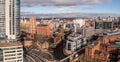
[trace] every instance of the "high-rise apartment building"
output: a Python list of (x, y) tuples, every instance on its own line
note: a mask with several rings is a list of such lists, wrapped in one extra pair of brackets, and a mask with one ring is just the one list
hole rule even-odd
[(0, 37), (3, 37), (5, 34), (8, 38), (9, 39), (16, 39), (16, 37), (19, 33), (20, 29), (20, 22), (19, 24), (20, 20), (20, 0), (0, 0)]

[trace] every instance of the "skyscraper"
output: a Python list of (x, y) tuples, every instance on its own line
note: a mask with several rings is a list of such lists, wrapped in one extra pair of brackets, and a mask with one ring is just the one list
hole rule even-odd
[(20, 22), (19, 24), (20, 20), (20, 0), (0, 0), (0, 37), (3, 37), (5, 34), (8, 38), (9, 39), (16, 39), (16, 37), (19, 33), (20, 29), (19, 26), (20, 28)]

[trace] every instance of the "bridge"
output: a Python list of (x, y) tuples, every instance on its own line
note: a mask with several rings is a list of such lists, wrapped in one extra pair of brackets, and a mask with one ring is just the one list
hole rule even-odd
[(59, 61), (60, 62), (64, 62), (77, 54), (84, 49), (86, 48), (84, 47), (80, 49), (75, 52), (67, 57)]

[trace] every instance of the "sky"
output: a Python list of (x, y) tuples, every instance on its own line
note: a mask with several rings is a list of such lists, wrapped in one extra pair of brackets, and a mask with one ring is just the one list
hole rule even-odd
[(37, 14), (48, 14), (63, 13), (107, 13), (120, 14), (120, 0), (21, 0), (21, 13), (24, 14), (31, 14), (29, 13), (34, 14), (32, 13)]

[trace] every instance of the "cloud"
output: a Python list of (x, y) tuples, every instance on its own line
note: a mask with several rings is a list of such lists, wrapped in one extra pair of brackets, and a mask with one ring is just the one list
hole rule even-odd
[(32, 14), (37, 14), (35, 12), (29, 11), (30, 12), (26, 11), (21, 11), (22, 16), (23, 15)]
[(86, 10), (92, 10), (94, 8), (90, 6), (82, 6), (81, 9)]
[(21, 5), (24, 6), (28, 6), (29, 7), (38, 5), (37, 6), (39, 5), (42, 6), (74, 6), (81, 5), (94, 4), (99, 4), (105, 2), (110, 2), (113, 0), (21, 0)]
[(57, 7), (54, 9), (56, 13), (57, 12), (63, 13), (66, 12), (64, 13), (68, 12), (67, 13), (75, 11), (74, 9), (76, 9), (76, 6), (71, 6), (65, 7), (67, 6), (63, 7), (64, 6), (60, 7), (62, 6), (58, 7)]

